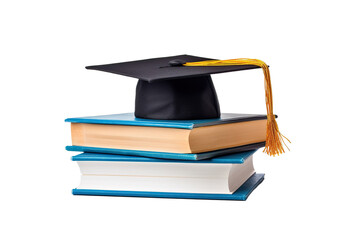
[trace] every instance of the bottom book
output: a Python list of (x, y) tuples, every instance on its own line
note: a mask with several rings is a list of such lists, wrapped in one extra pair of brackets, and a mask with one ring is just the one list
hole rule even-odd
[(254, 173), (251, 177), (247, 179), (245, 183), (240, 186), (234, 193), (230, 194), (222, 194), (200, 193), (188, 193), (166, 192), (157, 192), (135, 191), (125, 191), (109, 190), (87, 189), (73, 189), (73, 195), (85, 195), (108, 196), (135, 197), (141, 197), (164, 198), (169, 198), (192, 199), (202, 199), (225, 200), (232, 200), (245, 201), (251, 193), (264, 179), (264, 174)]

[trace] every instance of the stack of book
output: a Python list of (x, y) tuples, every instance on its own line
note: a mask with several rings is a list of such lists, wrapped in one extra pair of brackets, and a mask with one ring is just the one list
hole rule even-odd
[(71, 158), (79, 164), (81, 175), (81, 184), (72, 191), (74, 195), (84, 195), (121, 196), (208, 199), (246, 200), (249, 195), (264, 179), (264, 174), (259, 174), (255, 172), (253, 164), (253, 155), (257, 149), (265, 146), (266, 132), (266, 115), (236, 114), (221, 114), (221, 118), (198, 120), (159, 120), (136, 118), (133, 113), (74, 118), (64, 120), (71, 123), (72, 145), (65, 148), (70, 151), (84, 152)]

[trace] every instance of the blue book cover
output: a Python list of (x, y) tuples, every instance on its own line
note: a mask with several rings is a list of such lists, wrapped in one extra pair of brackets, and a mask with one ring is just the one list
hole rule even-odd
[(222, 200), (230, 200), (245, 201), (251, 193), (264, 179), (264, 174), (259, 174), (255, 173), (235, 192), (232, 194), (216, 194), (194, 193), (185, 193), (163, 192), (151, 192), (129, 191), (120, 191), (106, 190), (84, 189), (73, 189), (72, 193), (75, 195), (84, 195), (107, 196), (135, 197), (142, 197), (165, 198), (192, 199), (199, 199)]
[(94, 147), (76, 146), (67, 146), (65, 150), (71, 151), (75, 151), (93, 153), (117, 154), (124, 155), (135, 156), (139, 156), (153, 158), (167, 159), (188, 160), (199, 160), (210, 159), (215, 157), (247, 151), (255, 150), (265, 146), (265, 141), (260, 143), (251, 144), (238, 147), (231, 148), (214, 151), (202, 153), (193, 153), (195, 154), (187, 153), (181, 153), (159, 152), (147, 151), (131, 150), (123, 149), (101, 148)]
[(267, 115), (251, 114), (244, 114), (226, 113), (222, 113), (220, 118), (213, 119), (193, 120), (160, 120), (148, 119), (136, 118), (133, 113), (124, 113), (122, 114), (118, 114), (95, 116), (84, 117), (74, 118), (69, 118), (64, 121), (67, 122), (77, 123), (100, 124), (123, 125), (139, 126), (158, 127), (189, 129), (200, 127), (240, 122), (246, 121), (250, 121), (267, 119)]
[(123, 155), (101, 154), (91, 153), (83, 153), (72, 157), (72, 161), (110, 161), (133, 162), (151, 162), (184, 163), (202, 163), (225, 164), (242, 164), (248, 158), (254, 154), (257, 150), (248, 151), (239, 153), (231, 154), (223, 156), (211, 158), (211, 159), (195, 161), (179, 160), (174, 160), (154, 158)]

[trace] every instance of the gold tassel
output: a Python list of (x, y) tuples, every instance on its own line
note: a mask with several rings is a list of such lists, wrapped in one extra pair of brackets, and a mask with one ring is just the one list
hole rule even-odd
[(255, 65), (260, 67), (263, 69), (265, 86), (266, 105), (267, 111), (267, 122), (266, 143), (265, 147), (264, 152), (271, 156), (279, 155), (285, 152), (283, 145), (289, 150), (284, 140), (285, 139), (290, 143), (289, 139), (288, 139), (280, 133), (275, 117), (273, 114), (273, 101), (270, 74), (268, 66), (262, 61), (257, 59), (239, 58), (240, 59), (220, 60), (212, 60), (196, 62), (188, 62), (182, 65), (185, 66), (214, 66), (249, 65)]

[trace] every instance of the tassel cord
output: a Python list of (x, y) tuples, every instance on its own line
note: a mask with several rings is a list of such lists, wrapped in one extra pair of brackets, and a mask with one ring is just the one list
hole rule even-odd
[(268, 67), (263, 61), (256, 59), (242, 58), (237, 59), (223, 60), (212, 60), (197, 62), (189, 62), (184, 64), (184, 66), (221, 66), (244, 65), (253, 65), (261, 67), (263, 71), (264, 77), (265, 99), (266, 103), (267, 117), (266, 143), (265, 147), (264, 152), (271, 156), (279, 155), (285, 152), (283, 145), (289, 150), (289, 149), (284, 140), (285, 138), (291, 144), (290, 140), (280, 133), (275, 117), (273, 114), (273, 99), (271, 83), (270, 72)]

